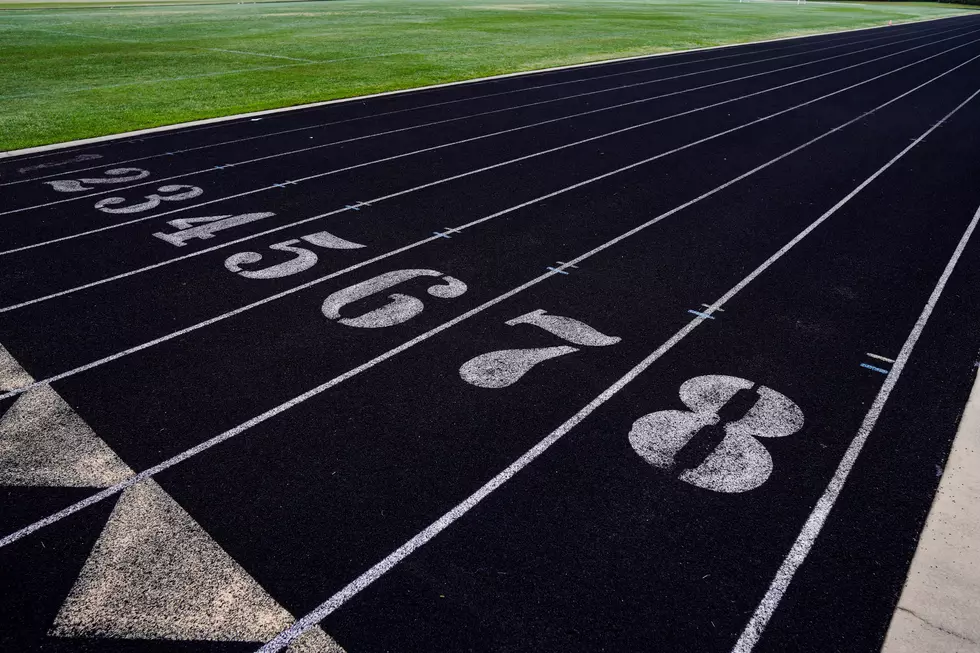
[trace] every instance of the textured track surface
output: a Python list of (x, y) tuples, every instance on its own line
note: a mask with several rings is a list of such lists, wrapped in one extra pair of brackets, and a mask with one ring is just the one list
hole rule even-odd
[(292, 112), (0, 162), (0, 345), (0, 649), (34, 651), (251, 651), (386, 651), (878, 651), (976, 372), (980, 275), (976, 223), (980, 216), (980, 16), (557, 71)]

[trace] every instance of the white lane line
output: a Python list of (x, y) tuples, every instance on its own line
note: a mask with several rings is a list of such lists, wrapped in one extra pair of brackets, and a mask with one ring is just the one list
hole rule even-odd
[(733, 649), (733, 653), (750, 653), (762, 635), (769, 621), (797, 571), (808, 555), (881, 413), (940, 297), (980, 218), (980, 208), (972, 218), (900, 352), (891, 371), (886, 378), (864, 419), (855, 437), (849, 446), (824, 492), (820, 497), (767, 591)]
[[(839, 72), (845, 68), (720, 102), (603, 134), (445, 178), (371, 199), (366, 203), (373, 204), (501, 167), (681, 116), (695, 113), (743, 99)], [(0, 313), (8, 312), (156, 269), (316, 220), (351, 210), (346, 206), (328, 212), (276, 227), (254, 234), (177, 257), (15, 304), (0, 308)], [(565, 188), (557, 192), (534, 199), (524, 205), (538, 201), (638, 166), (702, 143), (771, 119), (778, 116), (839, 94), (977, 42), (971, 41), (938, 53), (827, 94), (696, 141)], [(43, 243), (0, 252), (0, 256), (37, 247), (46, 244), (73, 239), (86, 234), (78, 234)], [(93, 233), (144, 220), (149, 218), (140, 218), (135, 220), (105, 227), (85, 233)], [(159, 217), (184, 210), (177, 209), (151, 217)], [(196, 205), (201, 206), (227, 199), (222, 198)], [(247, 191), (234, 197), (250, 194), (257, 191)], [(368, 163), (351, 166), (348, 170), (360, 167)], [(322, 174), (294, 181), (304, 181)], [(856, 67), (869, 62), (863, 62), (849, 67)], [(404, 155), (397, 155), (389, 159), (397, 159)], [(887, 58), (895, 55), (887, 55), (880, 58)], [(917, 49), (931, 44), (909, 49)]]
[[(708, 63), (721, 60), (748, 56), (756, 52), (747, 52), (731, 55), (676, 63), (663, 66), (657, 66), (558, 82), (434, 103), (340, 120), (262, 134), (189, 148), (174, 150), (172, 154), (179, 154), (231, 144), (235, 144), (252, 140), (271, 137), (330, 126), (454, 104), (572, 84), (576, 84), (626, 75), (637, 74), (699, 63)], [(81, 168), (62, 173), (58, 173), (1, 183), (0, 187), (42, 180), (60, 176), (67, 176), (94, 169), (114, 166), (168, 156), (166, 153), (157, 154), (121, 160), (111, 163)], [(868, 39), (847, 39), (845, 43), (791, 54), (785, 56), (802, 56), (829, 49), (890, 39), (895, 35), (889, 35)], [(950, 30), (942, 28), (922, 32), (921, 36), (928, 36), (940, 33), (950, 33), (964, 28), (954, 28)], [(774, 48), (760, 54), (764, 54), (803, 47), (810, 44), (800, 44), (783, 48)], [(744, 66), (773, 59), (764, 59), (759, 61), (747, 62)], [(182, 133), (189, 133), (198, 129), (190, 128)], [(206, 125), (199, 129), (210, 129), (213, 125)], [(846, 39), (832, 39), (831, 43)], [(716, 71), (725, 67), (710, 69)], [(226, 123), (228, 125), (241, 123)]]
[[(614, 92), (630, 88), (648, 85), (721, 70), (759, 63), (776, 59), (799, 56), (795, 54), (777, 57), (747, 64), (739, 64), (660, 79), (640, 82), (492, 110), (405, 127), (294, 149), (230, 163), (225, 167), (236, 167), (367, 139), (374, 138), (501, 113), (589, 96)], [(436, 148), (453, 146), (489, 138), (523, 129), (529, 129), (592, 114), (742, 81), (866, 52), (928, 37), (918, 36), (802, 63), (686, 89), (607, 106), (528, 124), (515, 128), (482, 134), (478, 136), (442, 144)], [(200, 174), (214, 173), (217, 168), (209, 167), (122, 186), (116, 186), (90, 193), (75, 195), (52, 201), (0, 212), (0, 216), (23, 212), (124, 191)], [(923, 44), (922, 47), (964, 36), (977, 30), (969, 30), (964, 33)], [(398, 156), (406, 157), (429, 151), (434, 148), (425, 148), (404, 153)], [(359, 164), (364, 166), (390, 160), (389, 157)], [(162, 214), (156, 214), (135, 220), (147, 220)], [(170, 212), (195, 208), (196, 207), (184, 207)], [(117, 223), (113, 228), (134, 222)], [(321, 175), (333, 174), (340, 171), (330, 171)], [(835, 49), (841, 46), (833, 46), (825, 49)], [(217, 198), (213, 202), (228, 198)]]
[[(582, 261), (679, 212), (719, 192), (793, 154), (877, 110), (873, 109), (815, 139), (796, 147), (761, 165), (653, 219), (546, 273), (416, 337), (319, 386), (249, 420), (135, 475), (129, 479), (99, 492), (0, 539), (0, 549), (79, 511), (114, 495), (133, 485), (234, 437), (267, 420), (418, 344), (495, 305), (557, 274), (565, 268), (572, 268)], [(709, 315), (749, 282), (744, 280), (741, 284), (713, 304), (706, 311)], [(924, 86), (927, 82), (885, 103), (890, 104)], [(705, 318), (698, 317), (684, 329), (691, 330)], [(801, 239), (818, 224), (815, 223), (796, 238)], [(289, 639), (295, 638), (300, 633), (293, 633)], [(882, 172), (884, 168), (873, 175), (872, 179)], [(908, 146), (899, 156), (913, 147)], [(897, 156), (886, 167), (897, 161)], [(941, 122), (929, 129), (934, 130)], [(772, 263), (771, 258), (765, 265)], [(978, 55), (969, 61), (978, 59)], [(830, 216), (826, 214), (821, 219)]]
[[(699, 316), (690, 322), (647, 357), (573, 416), (467, 498), (332, 596), (319, 606), (259, 649), (259, 653), (272, 653), (282, 650), (294, 639), (326, 617), (456, 521), (534, 460), (642, 373), (704, 321), (708, 316)], [(876, 179), (959, 110), (979, 94), (977, 90), (822, 215), (716, 301), (706, 311), (709, 315), (727, 302)], [(980, 216), (978, 211), (964, 236), (912, 335), (899, 356), (903, 365), (944, 285)], [(901, 364), (896, 366), (897, 372), (887, 379), (869, 415), (874, 415), (867, 430), (871, 428), (901, 370)], [(854, 455), (846, 458), (851, 466), (860, 448), (859, 444)], [(752, 649), (735, 647), (734, 653), (746, 653)]]

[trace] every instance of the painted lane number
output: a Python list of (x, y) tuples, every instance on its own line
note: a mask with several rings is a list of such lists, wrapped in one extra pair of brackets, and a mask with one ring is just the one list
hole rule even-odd
[(382, 274), (368, 280), (333, 293), (324, 300), (321, 310), (324, 316), (346, 326), (361, 328), (385, 328), (405, 322), (420, 314), (424, 309), (424, 303), (417, 298), (399, 293), (392, 293), (388, 297), (391, 301), (386, 305), (356, 317), (345, 318), (341, 316), (340, 309), (353, 302), (364, 299), (412, 279), (420, 277), (440, 277), (444, 284), (430, 286), (427, 290), (429, 295), (443, 299), (450, 299), (458, 297), (467, 291), (466, 283), (435, 270), (427, 269), (403, 269)]
[(125, 204), (127, 200), (123, 197), (111, 197), (103, 199), (95, 204), (95, 208), (106, 213), (117, 214), (125, 214), (141, 212), (157, 207), (162, 202), (180, 201), (194, 198), (203, 194), (203, 189), (194, 186), (184, 185), (166, 185), (158, 188), (161, 194), (156, 193), (145, 196), (145, 202), (117, 208), (110, 208), (121, 204)]
[(299, 273), (311, 268), (318, 262), (318, 255), (309, 249), (297, 246), (303, 241), (312, 245), (327, 249), (357, 249), (365, 247), (365, 245), (346, 240), (325, 231), (321, 231), (271, 245), (267, 249), (292, 254), (291, 259), (281, 263), (253, 270), (245, 269), (241, 266), (257, 263), (263, 259), (263, 255), (256, 252), (243, 252), (235, 254), (225, 260), (225, 268), (243, 277), (251, 279), (276, 279)]
[(689, 411), (667, 410), (647, 414), (635, 421), (629, 434), (629, 440), (636, 453), (653, 466), (666, 470), (682, 481), (704, 489), (727, 493), (740, 493), (757, 488), (767, 480), (773, 469), (772, 457), (759, 439), (786, 437), (800, 430), (804, 422), (803, 413), (795, 403), (780, 393), (742, 378), (718, 375), (694, 377), (681, 385), (679, 392), (680, 398)]
[(55, 190), (61, 192), (78, 192), (92, 190), (95, 185), (125, 183), (139, 180), (148, 177), (150, 172), (146, 170), (137, 168), (114, 168), (103, 172), (104, 177), (94, 177), (75, 180), (59, 180), (42, 182), (50, 186)]

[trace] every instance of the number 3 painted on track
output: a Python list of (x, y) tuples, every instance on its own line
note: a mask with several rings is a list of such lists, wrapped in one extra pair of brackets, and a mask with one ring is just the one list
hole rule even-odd
[[(757, 488), (767, 480), (773, 468), (772, 456), (758, 438), (775, 438), (788, 436), (800, 430), (804, 422), (803, 413), (795, 403), (780, 393), (736, 376), (708, 375), (688, 379), (679, 389), (680, 399), (691, 411), (667, 410), (647, 414), (634, 422), (629, 437), (633, 449), (650, 464), (676, 474), (678, 479), (704, 489), (727, 493), (740, 493)], [(720, 440), (710, 453), (698, 463), (684, 468), (682, 449), (689, 451), (696, 435), (712, 427), (721, 428)], [(737, 420), (721, 424), (726, 406), (739, 393), (755, 401)]]

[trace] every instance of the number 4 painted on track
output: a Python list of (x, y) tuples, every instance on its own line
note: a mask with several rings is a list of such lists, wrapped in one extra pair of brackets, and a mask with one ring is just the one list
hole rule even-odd
[(742, 378), (718, 375), (694, 377), (682, 384), (679, 391), (680, 399), (690, 411), (666, 410), (647, 414), (634, 422), (629, 437), (633, 449), (651, 465), (668, 471), (680, 480), (704, 489), (727, 493), (745, 492), (761, 486), (771, 474), (773, 467), (771, 455), (758, 439), (784, 437), (800, 431), (804, 422), (803, 413), (795, 403), (780, 393)]

